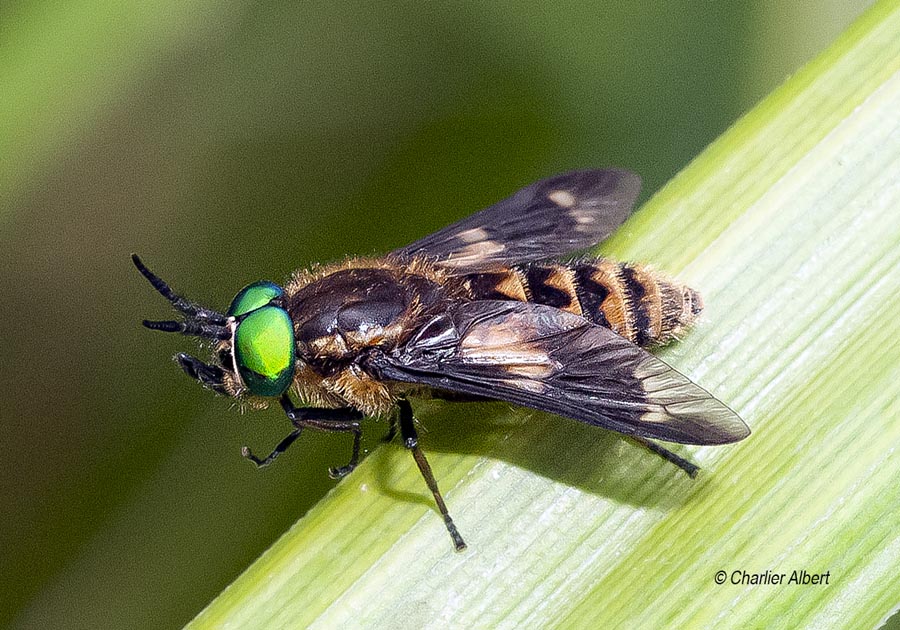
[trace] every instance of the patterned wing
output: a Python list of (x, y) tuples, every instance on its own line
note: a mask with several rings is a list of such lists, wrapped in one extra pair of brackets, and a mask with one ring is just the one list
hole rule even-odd
[(609, 236), (630, 214), (640, 188), (640, 178), (630, 171), (609, 169), (571, 172), (539, 181), (518, 191), (514, 195), (393, 253), (397, 258), (406, 259), (415, 256), (423, 256), (456, 273), (491, 270), (505, 265), (552, 258), (594, 245)]
[(378, 378), (423, 384), (440, 389), (497, 399), (560, 415), (627, 434), (689, 444), (722, 444), (739, 440), (749, 435), (749, 429), (736, 413), (670, 366), (604, 327), (595, 325), (580, 317), (543, 305), (501, 301), (479, 301), (462, 304), (432, 319), (404, 345), (389, 353), (371, 355), (368, 367)]

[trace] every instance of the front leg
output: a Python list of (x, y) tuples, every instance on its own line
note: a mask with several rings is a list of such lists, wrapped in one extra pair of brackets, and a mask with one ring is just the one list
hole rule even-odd
[(306, 428), (311, 428), (328, 432), (348, 432), (353, 434), (353, 443), (350, 461), (345, 466), (329, 468), (329, 476), (334, 479), (340, 479), (352, 472), (358, 464), (361, 438), (361, 431), (359, 421), (364, 416), (357, 410), (349, 407), (333, 409), (321, 408), (298, 408), (293, 405), (286, 393), (280, 401), (285, 413), (297, 429)]
[(308, 428), (330, 432), (352, 433), (354, 437), (351, 458), (347, 465), (329, 469), (329, 475), (333, 478), (340, 478), (350, 473), (358, 464), (361, 435), (359, 420), (363, 417), (360, 412), (352, 408), (309, 408), (295, 407), (286, 393), (280, 400), (281, 405), (294, 428), (275, 448), (266, 458), (260, 459), (246, 446), (242, 448), (242, 455), (260, 467), (267, 466), (282, 453), (297, 439), (304, 428)]
[(249, 447), (243, 446), (241, 450), (242, 456), (248, 459), (255, 464), (259, 469), (269, 465), (295, 441), (302, 431), (302, 428), (295, 428), (277, 445), (269, 455), (262, 459), (255, 456)]

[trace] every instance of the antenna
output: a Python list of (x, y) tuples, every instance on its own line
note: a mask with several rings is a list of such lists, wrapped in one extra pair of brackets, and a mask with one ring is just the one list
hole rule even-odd
[[(226, 316), (216, 311), (202, 307), (176, 294), (169, 285), (146, 267), (138, 255), (132, 254), (131, 258), (135, 266), (157, 291), (171, 303), (175, 309), (184, 314), (187, 318), (209, 323), (223, 327), (227, 322)], [(146, 326), (150, 328), (172, 332), (181, 332), (185, 334), (200, 334), (195, 332), (186, 332), (182, 330), (171, 330), (160, 327)]]

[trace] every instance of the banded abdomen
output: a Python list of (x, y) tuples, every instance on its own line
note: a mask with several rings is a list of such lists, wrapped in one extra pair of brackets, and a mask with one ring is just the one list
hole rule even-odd
[(602, 258), (577, 260), (565, 263), (548, 262), (527, 264), (497, 271), (470, 274), (465, 277), (472, 298), (526, 301), (550, 306), (574, 313), (610, 329), (640, 346), (661, 345), (672, 340), (694, 323), (702, 309), (702, 300), (697, 292), (663, 274), (641, 265), (633, 265)]

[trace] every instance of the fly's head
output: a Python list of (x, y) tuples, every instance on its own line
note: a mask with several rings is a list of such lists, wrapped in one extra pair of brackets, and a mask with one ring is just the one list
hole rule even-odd
[(133, 255), (132, 260), (140, 272), (160, 294), (164, 296), (181, 315), (181, 320), (152, 321), (144, 320), (143, 325), (149, 329), (183, 334), (211, 341), (214, 347), (213, 362), (208, 364), (188, 354), (180, 353), (175, 358), (189, 376), (216, 392), (242, 399), (257, 400), (281, 396), (290, 386), (295, 372), (296, 350), (292, 320), (284, 307), (284, 290), (274, 283), (267, 281), (256, 282), (247, 286), (236, 295), (226, 313), (202, 307), (176, 294), (168, 285), (145, 266), (138, 256)]

